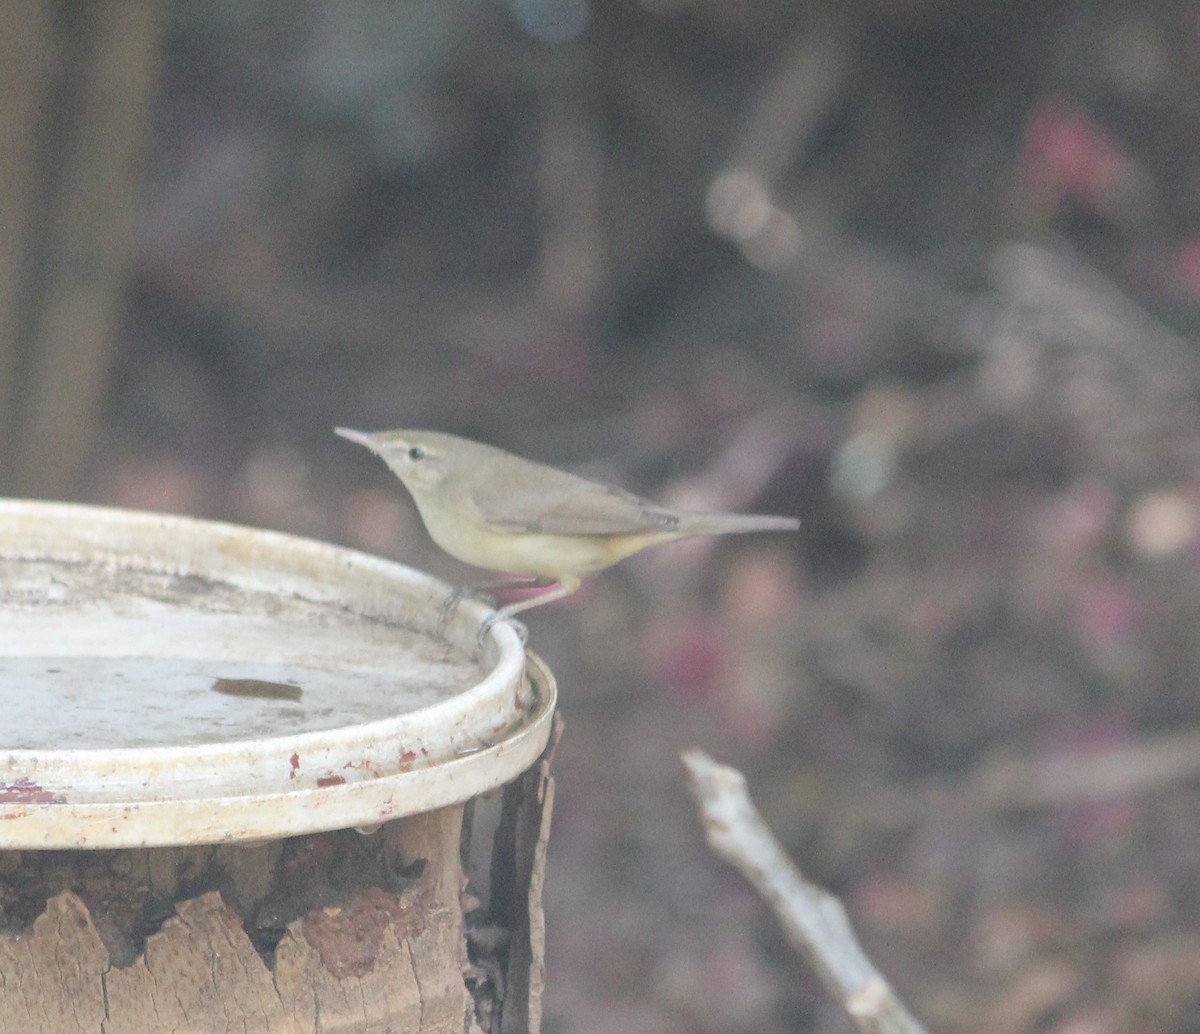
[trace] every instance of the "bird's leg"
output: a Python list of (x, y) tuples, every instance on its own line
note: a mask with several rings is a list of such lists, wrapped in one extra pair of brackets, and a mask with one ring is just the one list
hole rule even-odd
[(557, 587), (548, 592), (511, 603), (501, 608), (496, 612), (498, 620), (507, 619), (520, 612), (538, 606), (558, 600), (574, 593), (580, 588), (581, 580), (578, 576), (562, 576), (558, 581)]
[(446, 610), (451, 611), (463, 597), (477, 597), (490, 602), (491, 593), (496, 590), (516, 588), (534, 587), (545, 584), (553, 584), (533, 577), (512, 578), (460, 586), (453, 589), (442, 604)]
[[(489, 615), (481, 625), (478, 635), (478, 640), (481, 646), (488, 631), (497, 621), (510, 621), (516, 613), (558, 600), (572, 594), (578, 590), (582, 580), (576, 576), (564, 576), (559, 579), (557, 587), (546, 593), (509, 604)], [(522, 638), (522, 642), (526, 641), (527, 631), (521, 622), (512, 621)]]

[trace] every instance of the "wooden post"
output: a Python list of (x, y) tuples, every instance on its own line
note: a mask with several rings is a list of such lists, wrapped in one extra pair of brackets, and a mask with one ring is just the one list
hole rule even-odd
[[(394, 1034), (456, 1034), (475, 1029), (477, 1011), (506, 1034), (537, 1034), (544, 966), (540, 893), (553, 785), (547, 773), (552, 744), (541, 762), (505, 789), (505, 807), (492, 868), (491, 904), (479, 918), (491, 928), (505, 921), (501, 964), (507, 976), (505, 997), (496, 1001), (494, 987), (481, 988), (477, 1003), (463, 977), (469, 965), (461, 892), (464, 886), (460, 850), (464, 805), (385, 823), (369, 836), (349, 829), (245, 846), (0, 853), (0, 889), (9, 926), (23, 926), (0, 934), (0, 1034), (37, 1034), (260, 1031), (271, 1034), (390, 1032)], [(19, 921), (45, 903), (30, 926)]]
[[(493, 626), (481, 647), (477, 635), (487, 609), (467, 599), (443, 622), (444, 585), (388, 561), (277, 533), (160, 515), (32, 502), (0, 501), (0, 681), (5, 700), (0, 749), (0, 1034), (204, 1034), (215, 1033), (538, 1034), (543, 965), (540, 892), (553, 789), (547, 768), (556, 735), (554, 677), (508, 625)], [(491, 803), (500, 813), (484, 837), (466, 821)]]

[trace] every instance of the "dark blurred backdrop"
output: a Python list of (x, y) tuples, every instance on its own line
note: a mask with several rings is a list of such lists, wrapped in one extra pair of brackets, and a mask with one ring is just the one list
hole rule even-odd
[(406, 496), (377, 461), (332, 436), (331, 426), (426, 427), (468, 434), (677, 504), (799, 514), (801, 535), (671, 546), (599, 577), (568, 602), (530, 614), (531, 642), (560, 677), (566, 720), (549, 878), (549, 1031), (624, 1034), (849, 1030), (740, 882), (705, 853), (676, 757), (692, 742), (743, 768), (778, 835), (808, 873), (843, 896), (872, 956), (933, 1030), (1112, 1034), (1200, 1032), (1200, 664), (1198, 338), (1200, 327), (1200, 9), (1185, 0), (1119, 2), (563, 0), (416, 2), (26, 0), (0, 6), (0, 401), (0, 490), (223, 518), (330, 539), (398, 558), (460, 583), (471, 575), (432, 548)]

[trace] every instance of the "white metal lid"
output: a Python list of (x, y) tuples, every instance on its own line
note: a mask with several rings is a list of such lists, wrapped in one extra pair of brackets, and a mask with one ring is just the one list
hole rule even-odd
[(474, 637), (488, 610), (477, 601), (463, 600), (437, 634), (447, 585), (399, 564), (295, 536), (168, 515), (43, 502), (0, 500), (0, 849), (138, 847), (272, 839), (322, 830), (365, 826), (466, 800), (511, 779), (535, 762), (548, 738), (556, 691), (551, 675), (504, 622), (494, 625), (481, 652)]

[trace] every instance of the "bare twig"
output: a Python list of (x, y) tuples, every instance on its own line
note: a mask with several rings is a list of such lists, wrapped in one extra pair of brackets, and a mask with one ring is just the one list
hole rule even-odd
[(805, 879), (786, 856), (750, 800), (742, 773), (716, 763), (705, 752), (692, 748), (681, 755), (699, 808), (709, 845), (718, 856), (738, 868), (777, 915), (791, 944), (808, 959), (831, 994), (840, 1000), (858, 1029), (869, 1034), (921, 1034), (925, 1029), (911, 1016), (884, 978), (862, 951), (839, 900)]

